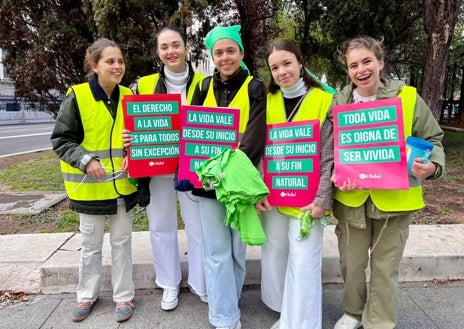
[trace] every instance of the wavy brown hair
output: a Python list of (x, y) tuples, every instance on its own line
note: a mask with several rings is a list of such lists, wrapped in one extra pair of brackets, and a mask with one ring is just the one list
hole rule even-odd
[(349, 53), (354, 49), (365, 48), (373, 52), (375, 56), (379, 61), (384, 59), (383, 39), (377, 40), (369, 36), (356, 36), (358, 37), (351, 38), (341, 43), (337, 48), (337, 57), (340, 63), (347, 69), (347, 63), (346, 58)]

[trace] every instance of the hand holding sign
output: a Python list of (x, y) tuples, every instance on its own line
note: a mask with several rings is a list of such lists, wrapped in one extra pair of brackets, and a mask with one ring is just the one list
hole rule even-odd
[(331, 177), (331, 181), (343, 192), (348, 191), (352, 191), (358, 189), (362, 189), (362, 187), (359, 187), (358, 184), (357, 180), (353, 180), (353, 182), (350, 177), (343, 181), (342, 182), (338, 181), (336, 175), (334, 175)]
[(122, 132), (122, 137), (125, 149), (131, 146), (131, 137), (130, 130), (126, 129), (125, 128)]

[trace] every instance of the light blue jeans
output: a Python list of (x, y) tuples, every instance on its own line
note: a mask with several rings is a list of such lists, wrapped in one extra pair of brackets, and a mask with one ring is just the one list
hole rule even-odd
[(214, 199), (204, 197), (200, 197), (199, 200), (201, 224), (202, 229), (204, 262), (209, 310), (209, 320), (212, 325), (218, 327), (226, 327), (234, 325), (240, 318), (240, 312), (238, 304), (244, 282), (246, 271), (246, 245), (242, 243), (241, 239), (237, 231), (229, 227), (225, 226), (224, 221), (226, 210), (225, 206)]

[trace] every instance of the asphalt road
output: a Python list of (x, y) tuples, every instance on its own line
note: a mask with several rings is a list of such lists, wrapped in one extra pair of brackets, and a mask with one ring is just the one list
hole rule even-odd
[(54, 122), (48, 123), (27, 123), (11, 125), (0, 125), (0, 158), (15, 155), (51, 149), (50, 137), (54, 126)]

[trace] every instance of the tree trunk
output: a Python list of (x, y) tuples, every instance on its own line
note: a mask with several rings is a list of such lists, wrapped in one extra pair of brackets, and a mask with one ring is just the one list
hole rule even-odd
[(430, 108), (435, 118), (439, 120), (441, 111), (441, 107), (448, 53), (461, 5), (462, 0), (425, 0), (425, 16), (424, 25), (426, 33), (428, 37), (429, 47), (428, 57), (425, 66), (424, 79), (422, 91), (422, 96)]

